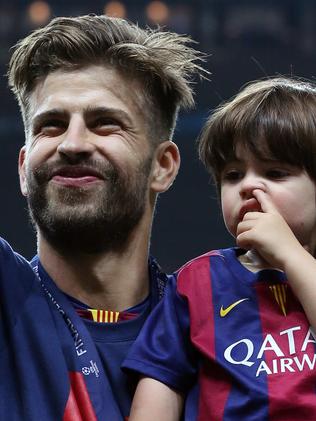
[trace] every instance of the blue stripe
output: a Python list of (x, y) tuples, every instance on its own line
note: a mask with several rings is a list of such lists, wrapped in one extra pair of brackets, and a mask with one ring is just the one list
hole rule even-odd
[[(259, 313), (258, 303), (255, 290), (252, 286), (256, 279), (256, 275), (246, 270), (236, 258), (234, 249), (221, 250), (223, 257), (211, 257), (211, 278), (212, 282), (216, 355), (219, 364), (223, 365), (232, 378), (232, 386), (226, 404), (223, 421), (251, 421), (258, 420), (263, 421), (268, 419), (268, 400), (267, 375), (262, 373), (256, 378), (256, 373), (261, 360), (257, 360), (258, 350), (263, 340), (262, 330)], [(225, 317), (220, 317), (220, 309), (222, 305), (225, 309), (233, 303), (244, 298), (248, 299), (236, 305)]]

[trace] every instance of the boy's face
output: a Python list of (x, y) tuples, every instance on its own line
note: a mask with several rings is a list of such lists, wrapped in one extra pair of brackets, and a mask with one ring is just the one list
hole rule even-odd
[(242, 221), (245, 213), (252, 211), (261, 211), (261, 205), (253, 195), (254, 188), (262, 190), (284, 218), (302, 245), (313, 246), (316, 232), (316, 187), (314, 182), (304, 170), (273, 159), (259, 160), (247, 149), (239, 144), (236, 151), (236, 157), (234, 161), (228, 162), (221, 175), (221, 201), (224, 220), (228, 231), (235, 237), (238, 223)]

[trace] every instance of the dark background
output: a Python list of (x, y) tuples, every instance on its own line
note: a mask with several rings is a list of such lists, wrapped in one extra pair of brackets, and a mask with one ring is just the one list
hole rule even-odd
[(0, 0), (0, 137), (1, 141), (0, 156), (0, 232), (18, 252), (29, 258), (35, 253), (36, 242), (33, 230), (28, 221), (25, 202), (19, 192), (17, 169), (17, 154), (24, 141), (23, 129), (16, 102), (7, 87), (5, 75), (11, 46), (19, 39), (54, 16), (86, 14), (91, 13), (101, 14), (110, 7), (141, 26), (160, 24), (170, 30), (189, 35), (198, 42), (198, 48), (209, 55), (207, 66), (212, 73), (210, 82), (197, 83), (196, 106), (195, 110), (180, 115), (175, 136), (182, 158), (181, 170), (173, 187), (159, 198), (154, 222), (152, 241), (152, 252), (167, 271), (172, 271), (189, 259), (210, 249), (232, 245), (234, 240), (226, 233), (221, 217), (215, 191), (204, 169), (198, 160), (195, 141), (204, 122), (211, 111), (220, 101), (227, 99), (234, 94), (249, 80), (281, 74), (298, 76), (311, 79), (315, 78), (316, 4), (315, 0), (167, 0), (163, 2), (132, 0), (117, 2), (107, 2), (96, 0), (35, 1), (19, 0)]

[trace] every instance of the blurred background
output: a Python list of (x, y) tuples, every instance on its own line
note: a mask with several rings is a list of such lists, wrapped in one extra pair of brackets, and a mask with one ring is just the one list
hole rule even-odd
[(72, 16), (89, 13), (106, 14), (127, 18), (143, 26), (148, 25), (154, 27), (158, 24), (169, 30), (189, 35), (198, 42), (197, 48), (210, 55), (206, 65), (212, 74), (209, 81), (196, 84), (196, 109), (180, 115), (175, 136), (175, 140), (179, 146), (182, 158), (181, 170), (173, 187), (159, 198), (154, 223), (151, 249), (166, 271), (172, 271), (189, 259), (210, 249), (233, 245), (234, 241), (226, 232), (223, 224), (215, 190), (209, 177), (198, 160), (195, 140), (208, 115), (214, 107), (234, 94), (249, 80), (281, 74), (314, 79), (316, 62), (315, 48), (316, 40), (316, 0), (171, 0), (155, 1), (133, 0), (110, 1), (94, 0), (37, 1), (19, 0), (0, 0), (0, 90), (1, 94), (0, 131), (0, 189), (1, 193), (0, 212), (1, 235), (11, 244), (14, 249), (30, 259), (36, 251), (36, 238), (27, 217), (26, 204), (19, 191), (17, 171), (17, 154), (24, 141), (23, 129), (17, 105), (7, 86), (5, 74), (10, 54), (10, 47), (32, 30), (44, 25), (54, 16)]

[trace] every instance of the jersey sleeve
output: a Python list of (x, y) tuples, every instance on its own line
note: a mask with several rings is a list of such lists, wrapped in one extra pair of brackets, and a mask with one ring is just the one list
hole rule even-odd
[(39, 288), (38, 282), (34, 282), (36, 277), (28, 261), (17, 253), (13, 251), (9, 244), (4, 239), (0, 238), (0, 297), (1, 319), (6, 321), (8, 324), (13, 326), (20, 312), (16, 310), (22, 308), (28, 296), (33, 288)]
[(176, 277), (172, 277), (169, 281), (163, 298), (150, 315), (140, 333), (123, 364), (122, 368), (129, 371), (136, 372), (143, 376), (153, 378), (181, 392), (186, 392), (193, 384), (196, 374), (196, 363), (197, 359), (193, 348), (190, 342), (189, 319), (188, 305), (185, 299), (178, 294), (176, 284)]

